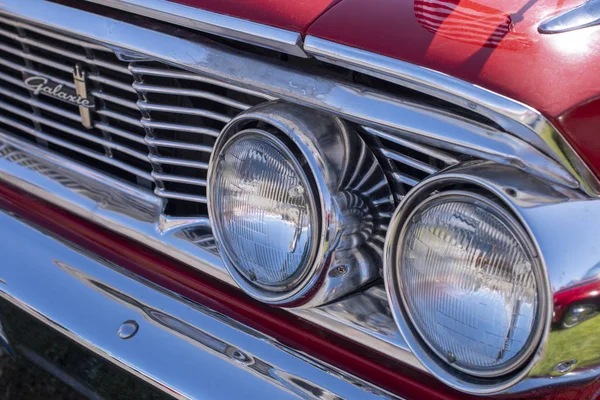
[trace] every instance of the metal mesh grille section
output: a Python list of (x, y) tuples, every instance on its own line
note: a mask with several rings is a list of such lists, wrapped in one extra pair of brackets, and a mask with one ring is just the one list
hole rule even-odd
[[(214, 142), (224, 126), (239, 113), (261, 103), (276, 99), (261, 93), (242, 88), (154, 61), (121, 61), (111, 49), (40, 27), (0, 17), (0, 130), (61, 154), (146, 189), (167, 200), (165, 212), (170, 215), (206, 215), (206, 173)], [(461, 156), (369, 127), (358, 127), (382, 164), (398, 200), (412, 187), (428, 176), (458, 162)], [(25, 74), (45, 77), (74, 91), (73, 69), (78, 62), (88, 74), (88, 90), (96, 105), (91, 112), (92, 130), (83, 126), (78, 106), (49, 96), (33, 94), (24, 83)]]
[(374, 128), (363, 126), (361, 130), (363, 135), (380, 162), (398, 201), (413, 187), (429, 176), (465, 159), (462, 155), (442, 150)]
[[(132, 77), (125, 63), (121, 62), (109, 49), (39, 28), (0, 17), (0, 127), (37, 144), (108, 172), (147, 188), (152, 188), (151, 166), (147, 158), (147, 150), (144, 140), (145, 132), (140, 121), (140, 111), (136, 108), (137, 94), (132, 86)], [(24, 74), (43, 76), (74, 91), (73, 68), (78, 62), (89, 74), (88, 89), (96, 101), (96, 107), (92, 114), (92, 129), (86, 129), (82, 124), (78, 106), (49, 96), (33, 94), (24, 84)]]
[[(29, 24), (13, 21), (0, 16), (0, 128), (4, 131), (147, 189), (168, 200), (166, 212), (173, 215), (206, 214), (206, 170), (215, 139), (228, 121), (242, 111), (272, 98), (156, 62), (128, 62), (120, 60), (111, 49)], [(41, 76), (74, 91), (73, 69), (78, 62), (88, 74), (88, 91), (96, 105), (91, 111), (92, 129), (86, 129), (83, 125), (78, 106), (43, 94), (36, 95), (25, 86), (25, 76)]]

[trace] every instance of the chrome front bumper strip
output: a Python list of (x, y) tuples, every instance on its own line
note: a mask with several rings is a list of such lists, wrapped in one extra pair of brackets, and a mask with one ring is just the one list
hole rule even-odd
[[(0, 297), (89, 350), (141, 379), (158, 390), (178, 398), (232, 399), (241, 397), (277, 399), (303, 397), (330, 399), (339, 398), (386, 398), (392, 395), (367, 383), (290, 349), (263, 334), (206, 307), (187, 301), (87, 252), (0, 210), (0, 251), (2, 258), (0, 269)], [(134, 321), (140, 328), (130, 338), (118, 329), (125, 321)]]

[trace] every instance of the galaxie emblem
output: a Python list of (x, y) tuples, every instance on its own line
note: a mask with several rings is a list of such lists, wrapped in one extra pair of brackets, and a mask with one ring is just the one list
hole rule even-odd
[(36, 95), (42, 94), (78, 106), (82, 125), (88, 129), (92, 128), (91, 114), (90, 110), (95, 106), (93, 97), (88, 95), (87, 84), (87, 74), (82, 68), (80, 64), (76, 64), (73, 70), (73, 78), (75, 90), (62, 84), (53, 81), (47, 77), (23, 72), (25, 86)]

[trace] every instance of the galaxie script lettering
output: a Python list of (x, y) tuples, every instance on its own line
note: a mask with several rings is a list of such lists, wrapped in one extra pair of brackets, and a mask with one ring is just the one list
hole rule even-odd
[(75, 105), (87, 108), (93, 108), (94, 106), (93, 100), (79, 96), (76, 91), (52, 81), (48, 78), (40, 76), (26, 75), (24, 81), (26, 87), (36, 95), (42, 94), (50, 96)]

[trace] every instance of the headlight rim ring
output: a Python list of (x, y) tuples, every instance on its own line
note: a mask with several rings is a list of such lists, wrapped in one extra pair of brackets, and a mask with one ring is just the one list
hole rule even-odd
[[(391, 219), (384, 252), (383, 274), (386, 292), (394, 320), (410, 350), (429, 372), (442, 382), (462, 392), (479, 395), (487, 395), (505, 392), (529, 375), (531, 371), (542, 356), (550, 330), (552, 317), (551, 301), (552, 297), (546, 265), (540, 248), (528, 225), (519, 212), (519, 207), (512, 202), (504, 187), (486, 178), (469, 173), (471, 164), (477, 170), (478, 163), (465, 163), (456, 167), (425, 179), (413, 188), (402, 200)], [(533, 249), (537, 260), (535, 270), (539, 277), (537, 284), (540, 297), (538, 302), (540, 319), (539, 335), (533, 341), (531, 355), (526, 359), (513, 371), (501, 376), (488, 378), (469, 375), (453, 367), (434, 353), (415, 331), (398, 294), (399, 287), (394, 276), (395, 267), (392, 262), (396, 257), (395, 250), (398, 246), (399, 231), (405, 223), (415, 206), (435, 192), (447, 191), (466, 185), (466, 191), (482, 192), (507, 211), (521, 228)]]
[[(267, 105), (252, 108), (236, 116), (223, 128), (214, 145), (207, 172), (207, 205), (210, 221), (214, 220), (215, 212), (211, 203), (212, 189), (216, 178), (215, 169), (216, 163), (214, 159), (221, 152), (224, 145), (235, 134), (248, 128), (248, 124), (262, 123), (276, 130), (293, 144), (306, 161), (307, 165), (304, 171), (314, 181), (313, 194), (317, 196), (316, 203), (320, 214), (316, 256), (305, 280), (301, 281), (297, 287), (288, 292), (284, 292), (277, 296), (255, 290), (251, 287), (247, 287), (245, 281), (238, 281), (230, 271), (235, 269), (234, 265), (228, 266), (229, 261), (228, 257), (221, 257), (228, 271), (236, 283), (246, 293), (257, 300), (270, 305), (282, 307), (304, 307), (312, 304), (315, 298), (311, 295), (318, 284), (323, 278), (323, 274), (326, 270), (323, 260), (327, 259), (330, 244), (334, 239), (332, 226), (325, 216), (335, 214), (333, 196), (328, 185), (329, 173), (326, 160), (322, 158), (320, 152), (310, 140), (300, 137), (296, 134), (288, 134), (286, 122), (275, 119), (267, 113)], [(213, 234), (220, 250), (220, 238), (213, 226)], [(278, 102), (273, 102), (269, 104), (278, 104)]]
[[(234, 259), (225, 245), (222, 229), (218, 228), (220, 220), (217, 216), (216, 206), (212, 200), (208, 202), (209, 215), (213, 224), (213, 233), (222, 255), (223, 262), (235, 281), (245, 292), (262, 301), (278, 301), (283, 298), (293, 295), (296, 288), (304, 286), (314, 271), (314, 261), (319, 251), (322, 221), (320, 205), (315, 200), (315, 190), (316, 184), (312, 176), (312, 171), (306, 171), (298, 157), (303, 156), (299, 149), (297, 154), (277, 135), (269, 131), (255, 128), (249, 128), (238, 131), (224, 139), (218, 150), (220, 156), (225, 150), (236, 142), (249, 136), (257, 136), (271, 143), (279, 151), (283, 152), (288, 161), (292, 164), (303, 184), (309, 191), (308, 201), (313, 212), (310, 219), (314, 225), (310, 255), (304, 265), (298, 268), (302, 270), (298, 277), (285, 285), (291, 289), (272, 290), (262, 285), (250, 281), (235, 265)], [(216, 173), (219, 163), (211, 161), (209, 175), (216, 178)], [(208, 184), (212, 192), (215, 181), (209, 177)]]
[[(536, 278), (536, 292), (539, 300), (542, 296), (541, 289), (537, 287), (537, 282), (541, 280), (539, 262), (531, 241), (522, 227), (509, 212), (487, 197), (477, 193), (460, 190), (450, 190), (432, 194), (412, 208), (404, 221), (397, 239), (398, 247), (396, 251), (396, 278), (399, 288), (398, 292), (405, 310), (410, 307), (402, 283), (402, 265), (398, 262), (401, 257), (404, 242), (410, 222), (416, 213), (435, 202), (459, 202), (463, 201), (472, 204), (481, 205), (496, 214), (499, 220), (511, 229), (511, 233), (516, 234), (518, 241), (532, 261), (532, 270)], [(537, 340), (541, 335), (542, 325), (539, 323), (542, 317), (538, 306), (536, 303), (534, 322), (534, 333), (529, 335), (523, 353), (515, 356), (516, 360), (500, 371), (480, 372), (470, 370), (450, 363), (429, 344), (424, 338), (425, 336), (415, 321), (412, 313), (406, 313), (414, 330), (417, 331), (422, 341), (437, 355), (439, 359), (461, 372), (477, 378), (495, 378), (509, 374), (517, 369), (534, 353)]]

